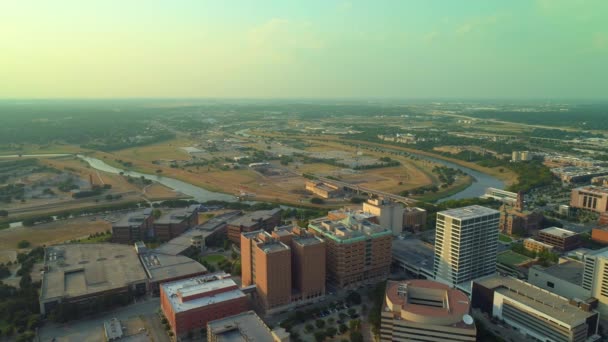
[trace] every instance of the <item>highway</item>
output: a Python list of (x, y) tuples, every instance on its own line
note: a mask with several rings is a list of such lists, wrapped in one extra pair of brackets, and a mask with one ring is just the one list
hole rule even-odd
[(418, 201), (410, 198), (389, 193), (364, 187), (358, 185), (336, 180), (323, 177), (316, 177), (317, 180), (330, 184), (349, 189), (358, 193), (366, 193), (370, 195), (376, 195), (385, 199), (389, 199), (394, 201), (403, 203), (408, 204), (414, 204)]

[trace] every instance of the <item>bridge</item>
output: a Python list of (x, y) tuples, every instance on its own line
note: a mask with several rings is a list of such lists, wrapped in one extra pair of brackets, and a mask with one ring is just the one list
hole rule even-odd
[(350, 190), (357, 193), (365, 193), (369, 195), (375, 195), (381, 198), (403, 203), (407, 205), (414, 204), (418, 201), (407, 197), (406, 197), (364, 187), (358, 185), (336, 180), (317, 176), (316, 180), (344, 188), (346, 190)]

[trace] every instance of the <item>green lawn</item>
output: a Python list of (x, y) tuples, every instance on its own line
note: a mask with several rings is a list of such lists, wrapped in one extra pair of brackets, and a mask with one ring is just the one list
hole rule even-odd
[(532, 259), (524, 255), (511, 251), (507, 251), (502, 253), (498, 254), (497, 258), (497, 262), (503, 264), (510, 266), (514, 266), (527, 261), (531, 260)]
[(499, 241), (505, 242), (509, 243), (512, 242), (512, 238), (508, 236), (503, 234), (499, 234)]
[(226, 258), (222, 255), (218, 254), (211, 254), (213, 255), (208, 255), (202, 258), (202, 261), (205, 261), (211, 264), (217, 264), (225, 259)]

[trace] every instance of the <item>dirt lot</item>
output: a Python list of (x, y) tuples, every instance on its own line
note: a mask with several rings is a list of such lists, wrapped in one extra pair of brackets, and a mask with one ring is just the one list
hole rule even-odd
[(98, 219), (91, 221), (91, 217), (84, 217), (67, 220), (63, 220), (31, 227), (19, 227), (0, 230), (0, 251), (4, 251), (0, 256), (0, 262), (5, 262), (9, 260), (3, 259), (18, 251), (17, 247), (17, 243), (22, 240), (28, 240), (32, 245), (32, 247), (44, 245), (57, 244), (77, 238), (84, 237), (94, 233), (101, 232), (111, 229), (111, 223)]

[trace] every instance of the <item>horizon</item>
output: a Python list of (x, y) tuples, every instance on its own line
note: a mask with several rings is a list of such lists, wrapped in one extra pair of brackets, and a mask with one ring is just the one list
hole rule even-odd
[(554, 100), (571, 99), (589, 100), (606, 99), (608, 47), (608, 32), (601, 14), (608, 10), (608, 4), (597, 0), (584, 1), (546, 0), (493, 3), (478, 0), (465, 3), (447, 3), (440, 1), (388, 1), (379, 5), (358, 1), (317, 1), (288, 4), (276, 1), (241, 1), (229, 5), (217, 2), (161, 2), (144, 6), (116, 1), (85, 3), (64, 0), (55, 2), (13, 2), (0, 4), (0, 29), (3, 39), (3, 53), (0, 57), (0, 97), (12, 99), (222, 98), (253, 99), (544, 99)]

